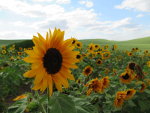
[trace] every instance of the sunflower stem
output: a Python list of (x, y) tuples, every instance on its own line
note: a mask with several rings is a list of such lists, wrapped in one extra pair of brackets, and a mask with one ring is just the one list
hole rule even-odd
[(47, 88), (47, 96), (48, 100), (47, 109), (47, 113), (50, 113), (49, 108), (49, 100), (50, 102), (49, 94), (49, 90)]
[(35, 91), (35, 93), (36, 93), (39, 104), (43, 112), (44, 113), (46, 113), (46, 111), (42, 103), (40, 103), (39, 95), (38, 91)]

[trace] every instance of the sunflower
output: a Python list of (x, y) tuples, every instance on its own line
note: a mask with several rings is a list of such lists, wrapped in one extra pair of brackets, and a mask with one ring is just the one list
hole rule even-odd
[(122, 83), (129, 84), (134, 78), (131, 72), (127, 70), (120, 75), (120, 80)]
[(108, 59), (110, 56), (110, 52), (106, 52), (102, 53), (102, 59)]
[(0, 53), (5, 54), (7, 53), (6, 50), (1, 50), (3, 51)]
[(102, 65), (102, 60), (101, 59), (97, 59), (96, 62), (96, 64), (100, 65), (101, 63)]
[(1, 48), (6, 50), (6, 46), (4, 44)]
[(95, 52), (98, 54), (96, 55), (101, 55), (102, 52), (100, 51)]
[(130, 99), (135, 95), (136, 91), (135, 89), (130, 89), (126, 91), (126, 95), (125, 100), (129, 100)]
[(144, 54), (148, 54), (148, 52), (150, 51), (146, 50), (145, 49)]
[(102, 77), (102, 82), (103, 88), (107, 88), (109, 85), (110, 81), (108, 76), (107, 76), (103, 78)]
[(22, 52), (18, 52), (18, 55), (22, 55)]
[(114, 106), (117, 108), (121, 108), (124, 102), (124, 100), (126, 96), (126, 91), (118, 91), (116, 94), (116, 96), (114, 102)]
[(148, 61), (147, 64), (148, 67), (150, 67), (150, 61)]
[(76, 57), (77, 60), (78, 58), (78, 61), (81, 61), (83, 57), (81, 54), (77, 54)]
[(97, 44), (96, 43), (94, 47), (96, 51), (97, 50), (100, 48), (100, 45)]
[(92, 53), (92, 51), (93, 53), (95, 49), (95, 45), (92, 43), (88, 45), (88, 52)]
[(76, 68), (78, 67), (74, 64), (79, 60), (76, 59), (76, 55), (80, 52), (74, 51), (73, 52), (74, 47), (67, 46), (71, 44), (70, 43), (69, 41), (64, 41), (64, 31), (62, 31), (59, 29), (55, 29), (53, 33), (49, 30), (49, 31), (46, 36), (46, 39), (44, 39), (38, 32), (38, 37), (34, 36), (33, 39), (32, 39), (35, 45), (33, 48), (33, 50), (26, 50), (26, 53), (31, 56), (24, 58), (24, 62), (25, 61), (29, 63), (32, 63), (31, 70), (27, 71), (29, 72), (24, 73), (24, 77), (32, 78), (32, 77), (36, 78), (34, 80), (34, 87), (31, 89), (35, 90), (39, 90), (43, 92), (44, 92), (46, 88), (49, 88), (49, 94), (52, 95), (53, 91), (53, 84), (55, 84), (55, 88), (56, 86), (57, 90), (62, 91), (62, 86), (64, 86), (66, 88), (70, 87), (69, 86), (67, 79), (74, 80), (74, 76), (71, 73), (70, 68)]
[(132, 56), (134, 54), (131, 52), (126, 53), (129, 55), (127, 56)]
[(76, 42), (78, 42), (76, 38), (72, 38), (68, 39), (71, 40), (71, 45), (74, 46), (76, 45)]
[(22, 48), (20, 47), (19, 46), (19, 50), (22, 51)]
[(76, 41), (76, 47), (80, 49), (82, 47), (82, 43), (78, 41), (77, 43)]
[(90, 66), (86, 66), (83, 70), (83, 74), (86, 76), (88, 76), (93, 72), (93, 68)]
[(118, 47), (117, 45), (113, 45), (112, 50), (116, 50)]
[(87, 95), (90, 95), (92, 91), (96, 92), (97, 93), (102, 93), (103, 92), (102, 81), (97, 78), (96, 78), (92, 80), (87, 84), (86, 83), (87, 88), (88, 86)]
[(140, 92), (144, 92), (144, 91), (146, 88), (147, 87), (145, 83), (143, 82), (142, 81), (141, 87), (139, 91)]
[(129, 69), (134, 71), (136, 66), (137, 65), (133, 62), (130, 62), (127, 67)]
[(21, 94), (23, 95), (17, 96), (17, 97), (12, 100), (14, 101), (20, 100), (28, 97), (27, 96), (26, 94), (25, 94)]

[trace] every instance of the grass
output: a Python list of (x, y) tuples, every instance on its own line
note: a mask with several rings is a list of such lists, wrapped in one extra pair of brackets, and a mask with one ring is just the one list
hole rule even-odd
[[(102, 39), (90, 39), (80, 40), (83, 44), (84, 42), (85, 47), (86, 46), (90, 43), (93, 43), (103, 45), (108, 44), (110, 46), (114, 44), (117, 44), (118, 45), (120, 49), (125, 50), (129, 50), (133, 48), (137, 48), (136, 47), (141, 49), (142, 50), (146, 50), (144, 49), (150, 50), (150, 37), (145, 37), (143, 38), (137, 39), (125, 41), (113, 41)], [(21, 46), (24, 42), (25, 43), (24, 45), (28, 45), (29, 41), (25, 42), (27, 41), (21, 40), (0, 40), (0, 46), (5, 45), (7, 45), (15, 43), (22, 43), (20, 44)]]

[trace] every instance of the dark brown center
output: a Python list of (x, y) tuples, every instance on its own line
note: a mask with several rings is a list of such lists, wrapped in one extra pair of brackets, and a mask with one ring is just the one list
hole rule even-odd
[(124, 76), (121, 77), (126, 80), (129, 79), (130, 76), (128, 74), (127, 72)]
[(61, 53), (55, 48), (50, 48), (50, 50), (49, 48), (43, 58), (43, 65), (45, 68), (48, 74), (54, 74), (58, 72), (59, 72), (60, 68), (61, 70), (62, 63), (62, 59), (63, 61)]

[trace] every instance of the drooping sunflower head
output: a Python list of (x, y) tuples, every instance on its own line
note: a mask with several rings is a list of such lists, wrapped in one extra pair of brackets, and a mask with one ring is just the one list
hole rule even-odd
[(93, 91), (97, 93), (102, 93), (103, 92), (102, 81), (97, 78), (94, 78), (96, 79), (92, 79), (86, 86), (88, 87), (87, 95), (91, 94), (92, 90)]
[(140, 92), (144, 92), (144, 91), (146, 88), (147, 87), (145, 83), (143, 82), (142, 81), (141, 87), (139, 91)]
[(135, 69), (136, 63), (132, 62), (131, 61), (128, 65), (128, 67), (129, 69), (134, 71)]
[(117, 108), (121, 108), (124, 102), (124, 100), (126, 96), (126, 91), (118, 91), (116, 94), (116, 96), (114, 102), (114, 106)]
[(88, 76), (93, 72), (93, 68), (90, 66), (86, 66), (83, 71), (83, 75)]
[(135, 89), (130, 89), (126, 91), (126, 95), (125, 100), (129, 100), (130, 99), (135, 95), (136, 91)]
[(123, 83), (128, 84), (132, 82), (130, 81), (132, 81), (134, 77), (133, 77), (132, 73), (131, 73), (127, 71), (123, 72), (120, 76), (120, 81)]
[(107, 76), (103, 78), (102, 79), (103, 88), (107, 88), (109, 85), (110, 81), (108, 76)]
[(53, 33), (51, 31), (47, 32), (46, 39), (44, 39), (38, 32), (38, 37), (34, 36), (33, 39), (33, 41), (35, 45), (33, 48), (33, 50), (26, 50), (26, 52), (29, 56), (25, 58), (24, 57), (24, 61), (29, 62), (27, 63), (32, 63), (31, 68), (32, 69), (25, 73), (24, 72), (24, 77), (32, 78), (32, 77), (36, 78), (34, 80), (34, 87), (31, 89), (35, 90), (39, 90), (43, 92), (46, 88), (49, 88), (50, 95), (52, 95), (53, 90), (53, 86), (55, 83), (55, 87), (60, 91), (62, 91), (62, 87), (66, 87), (65, 88), (69, 87), (69, 85), (67, 79), (74, 80), (74, 76), (71, 73), (70, 68), (76, 68), (78, 67), (74, 64), (78, 61), (76, 58), (76, 56), (79, 52), (73, 50), (74, 47), (70, 46), (70, 41), (64, 41), (64, 31), (62, 31), (59, 29), (55, 29)]
[(102, 64), (102, 60), (101, 59), (97, 59), (96, 62), (96, 64), (101, 65)]

